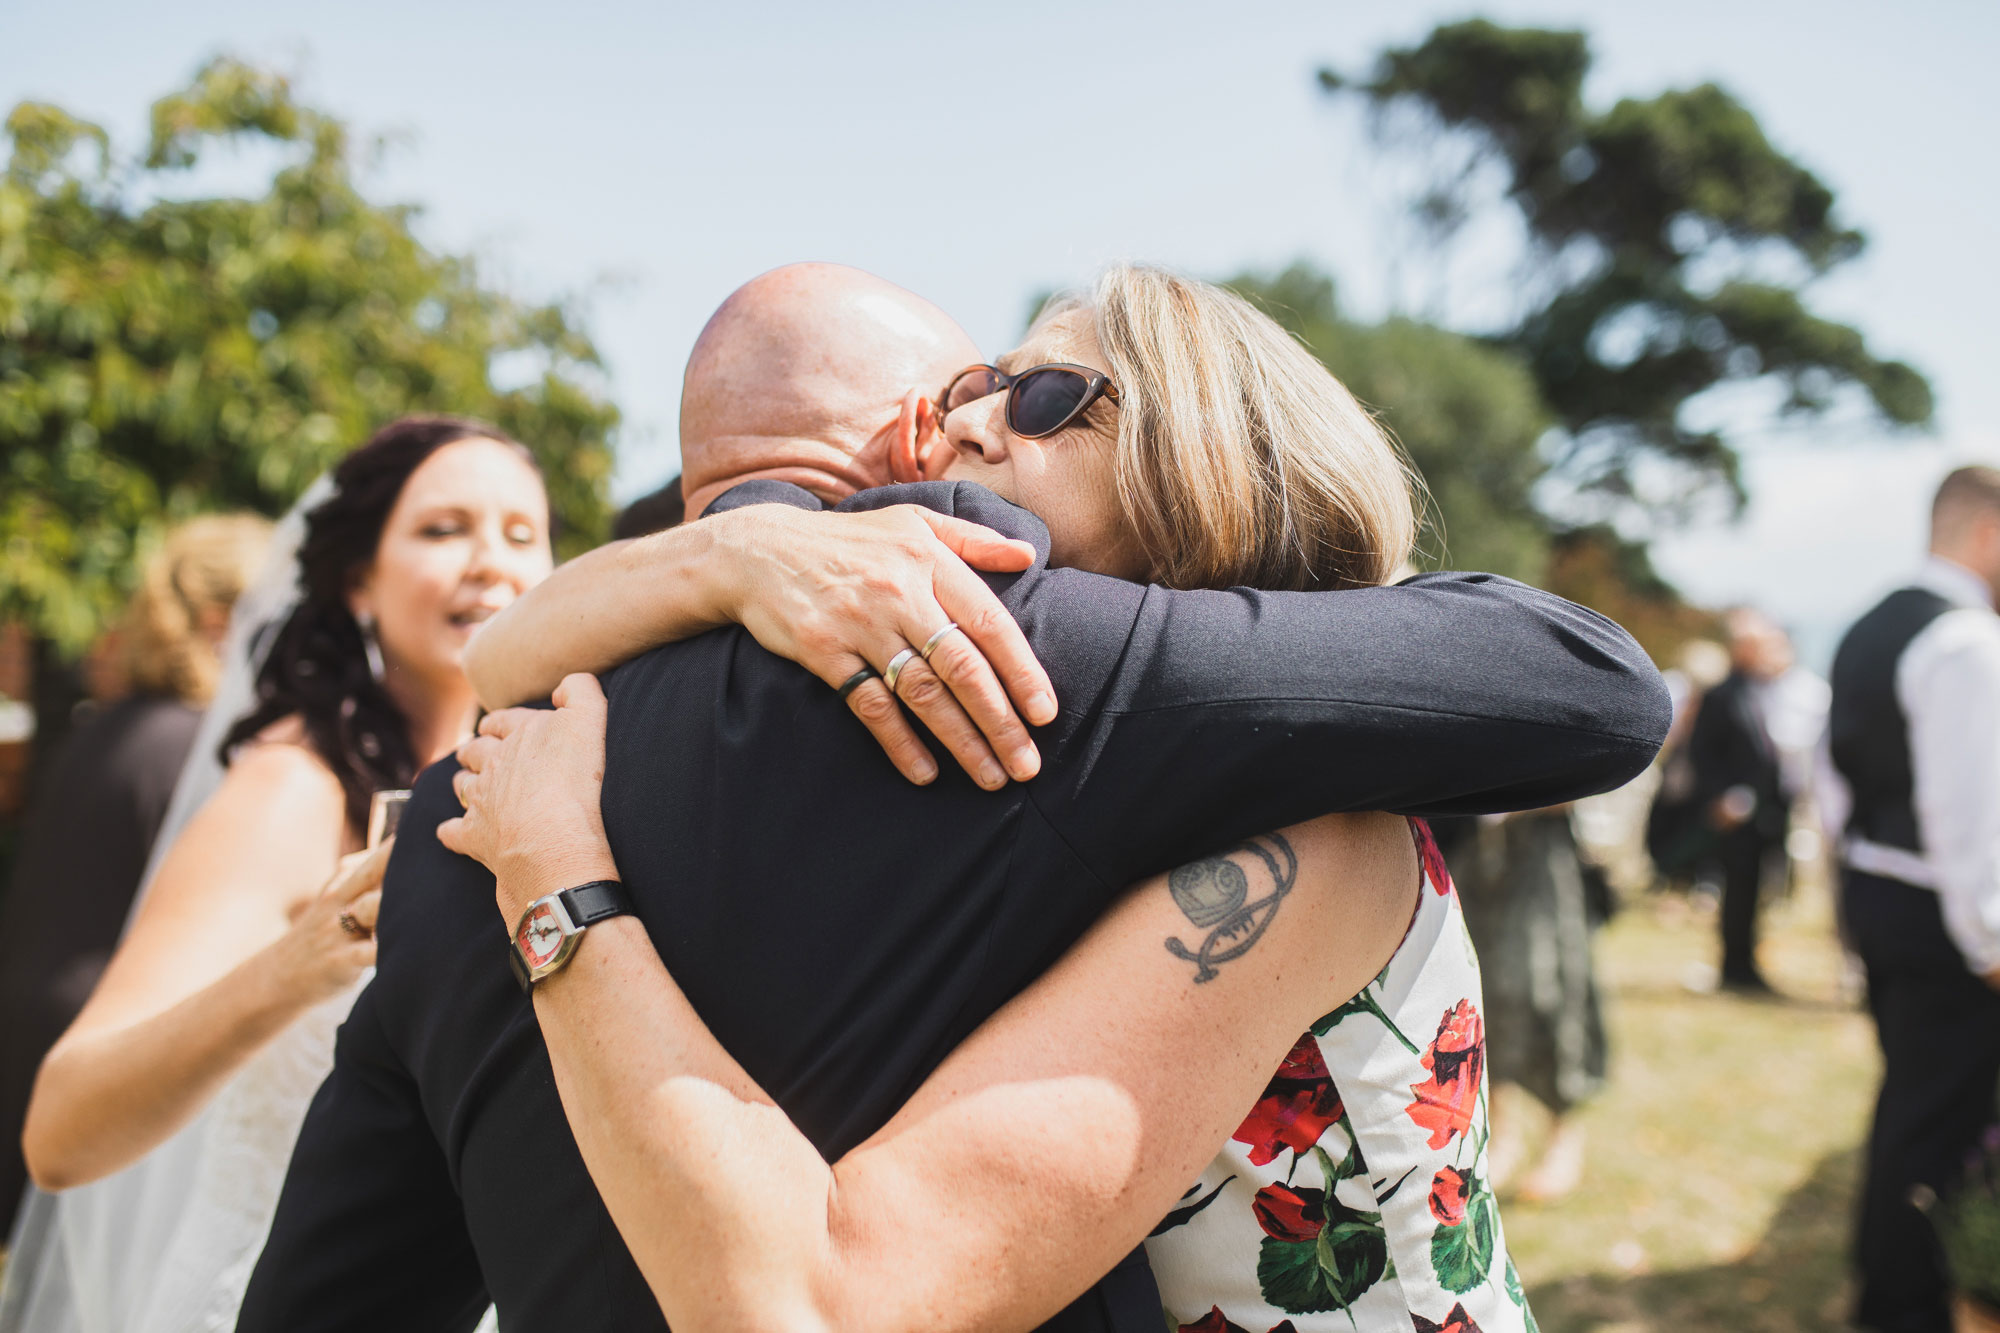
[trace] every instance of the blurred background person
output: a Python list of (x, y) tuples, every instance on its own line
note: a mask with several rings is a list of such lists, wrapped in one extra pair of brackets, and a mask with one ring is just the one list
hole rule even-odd
[(235, 717), (221, 745), (228, 765), (214, 793), (172, 839), (94, 993), (42, 1062), (21, 1143), (37, 1184), (78, 1196), (33, 1196), (0, 1297), (0, 1322), (29, 1333), (179, 1333), (232, 1327), (252, 1262), (261, 1248), (305, 1106), (330, 1066), (333, 1034), (374, 956), (373, 926), (386, 847), (361, 854), (372, 792), (402, 787), (469, 734), (478, 708), (462, 659), (473, 632), (551, 569), (547, 492), (527, 450), (492, 426), (466, 418), (425, 416), (393, 421), (333, 469), (331, 494), (306, 513), (293, 598), (250, 677), (234, 663), (213, 705)]
[(1687, 743), (1705, 695), (1731, 673), (1729, 651), (1721, 644), (1709, 639), (1696, 639), (1682, 646), (1679, 663), (1663, 672), (1674, 710), (1672, 724), (1658, 763), (1659, 774), (1647, 818), (1646, 847), (1656, 873), (1655, 887), (1686, 887), (1711, 859), (1716, 834), (1695, 799), (1695, 770)]
[(118, 939), (176, 782), (219, 674), (218, 650), (235, 600), (257, 571), (269, 538), (270, 524), (257, 516), (198, 517), (172, 530), (145, 568), (119, 626), (96, 656), (100, 709), (70, 737), (33, 804), (0, 914), (10, 921), (36, 920), (36, 946), (10, 965), (3, 982), (6, 1020), (0, 1027), (0, 1200), (9, 1228), (27, 1178), (19, 1141), (33, 1078), (43, 1056), (90, 995)]
[(1776, 683), (1792, 665), (1788, 641), (1775, 624), (1758, 611), (1741, 606), (1729, 612), (1726, 620), (1731, 672), (1701, 700), (1686, 746), (1693, 784), (1690, 800), (1715, 835), (1710, 852), (1721, 879), (1721, 987), (1758, 994), (1772, 991), (1756, 962), (1758, 907), (1768, 863), (1784, 846), (1790, 810), (1783, 757), (1772, 730)]
[(1843, 903), (1849, 935), (1866, 968), (1867, 994), (1886, 1068), (1868, 1143), (1856, 1249), (1860, 1280), (1856, 1321), (1882, 1333), (1930, 1333), (1951, 1328), (1948, 1279), (1936, 1237), (1910, 1198), (1914, 1185), (1944, 1189), (1995, 1115), (2000, 1069), (2000, 618), (2000, 469), (1972, 465), (1949, 473), (1934, 498), (1929, 558), (1910, 585), (1891, 593), (1848, 631), (1835, 658), (1830, 736), (1832, 760), (1851, 791), (1844, 847)]
[[(1491, 1177), (1495, 1188), (1535, 1202), (1565, 1197), (1581, 1183), (1585, 1164), (1585, 1131), (1570, 1113), (1600, 1089), (1607, 1070), (1608, 1046), (1592, 951), (1594, 930), (1609, 915), (1610, 891), (1602, 875), (1581, 857), (1568, 806), (1504, 816), (1433, 820), (1433, 829), (1462, 903), (1466, 925), (1479, 958), (1485, 1000), (1488, 1071), (1493, 1087)], [(1530, 1158), (1527, 1097), (1544, 1107), (1550, 1120), (1539, 1150)]]

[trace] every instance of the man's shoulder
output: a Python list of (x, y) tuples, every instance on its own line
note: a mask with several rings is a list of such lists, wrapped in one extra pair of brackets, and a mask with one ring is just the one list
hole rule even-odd
[(1046, 565), (1050, 538), (1045, 524), (1033, 513), (1006, 500), (978, 483), (963, 481), (930, 481), (889, 485), (860, 492), (837, 506), (837, 512), (867, 512), (909, 503), (989, 527), (1011, 538), (1028, 541), (1038, 549), (1038, 564)]
[(2000, 616), (1984, 608), (1954, 607), (1937, 616), (1919, 633), (1905, 653), (1902, 666), (1906, 670), (1921, 671), (1928, 666), (1952, 665), (2000, 690)]

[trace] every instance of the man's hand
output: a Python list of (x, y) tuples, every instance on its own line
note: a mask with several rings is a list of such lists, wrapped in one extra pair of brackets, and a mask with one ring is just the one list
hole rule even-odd
[(607, 703), (595, 677), (583, 673), (566, 676), (553, 695), (556, 710), (515, 708), (486, 715), (477, 734), (458, 747), (460, 769), (452, 783), (465, 813), (438, 826), (438, 839), (446, 848), (478, 860), (495, 874), (498, 905), (510, 928), (528, 903), (546, 894), (587, 881), (618, 877), (601, 822), (600, 801), (603, 776)]
[(733, 594), (733, 615), (766, 649), (801, 664), (836, 689), (865, 667), (882, 673), (905, 648), (920, 648), (948, 623), (960, 627), (937, 643), (928, 661), (913, 657), (900, 672), (894, 697), (882, 679), (869, 679), (849, 693), (847, 703), (907, 778), (921, 784), (936, 778), (936, 764), (897, 704), (909, 706), (982, 788), (999, 789), (1009, 777), (1025, 781), (1039, 772), (1040, 756), (1023, 722), (1044, 726), (1056, 716), (1053, 688), (1012, 616), (973, 570), (1016, 572), (1032, 564), (1033, 548), (983, 527), (912, 504), (862, 514), (810, 514), (780, 506), (755, 506), (703, 521), (728, 524), (743, 575)]

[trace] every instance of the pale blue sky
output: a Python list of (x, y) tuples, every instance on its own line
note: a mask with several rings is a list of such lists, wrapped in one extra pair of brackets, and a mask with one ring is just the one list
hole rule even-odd
[(1587, 28), (1599, 57), (1590, 93), (1603, 100), (1713, 77), (1756, 109), (1772, 137), (1821, 173), (1874, 242), (1867, 256), (1822, 286), (1821, 308), (1863, 324), (1881, 350), (1927, 369), (1941, 395), (1936, 435), (1891, 445), (1867, 427), (1780, 432), (1751, 447), (1752, 512), (1740, 527), (1705, 526), (1662, 545), (1661, 562), (1696, 597), (1763, 600), (1818, 644), (1916, 557), (1927, 491), (1955, 459), (2000, 460), (1996, 237), (2000, 7), (1984, 0), (1908, 4), (1775, 2), (1399, 4), (1320, 2), (917, 5), (668, 5), (205, 0), (181, 5), (0, 0), (0, 100), (53, 99), (135, 141), (148, 103), (220, 49), (297, 69), (306, 96), (369, 130), (405, 136), (370, 179), (375, 197), (421, 203), (430, 240), (481, 254), (493, 275), (532, 296), (593, 291), (591, 319), (628, 418), (617, 491), (629, 497), (672, 473), (680, 366), (708, 311), (739, 281), (778, 262), (820, 257), (869, 267), (939, 301), (995, 352), (1018, 333), (1031, 292), (1081, 279), (1110, 258), (1143, 258), (1214, 276), (1307, 256), (1337, 274), (1350, 309), (1374, 315), (1390, 306), (1391, 219), (1356, 116), (1327, 105), (1310, 78), (1321, 62), (1357, 70), (1384, 42), (1417, 40), (1432, 22), (1465, 14)]

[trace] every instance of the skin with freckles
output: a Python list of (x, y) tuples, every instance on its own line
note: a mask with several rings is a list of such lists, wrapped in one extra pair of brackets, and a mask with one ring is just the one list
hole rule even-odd
[[(1039, 516), (1052, 534), (1051, 566), (1084, 569), (1121, 578), (1144, 580), (1148, 570), (1117, 497), (1114, 470), (1117, 404), (1100, 398), (1080, 420), (1051, 436), (1029, 440), (1015, 433), (1005, 423), (1005, 391), (956, 408), (943, 421), (943, 479), (976, 482)], [(1021, 346), (995, 363), (1010, 375), (1051, 361), (1084, 366), (1111, 374), (1086, 313), (1078, 311), (1049, 320), (1035, 330)]]

